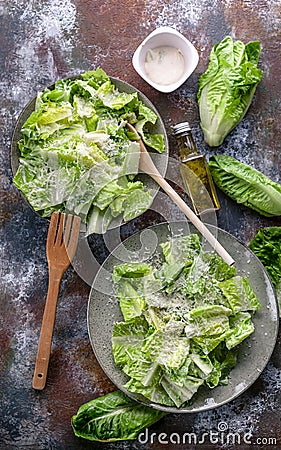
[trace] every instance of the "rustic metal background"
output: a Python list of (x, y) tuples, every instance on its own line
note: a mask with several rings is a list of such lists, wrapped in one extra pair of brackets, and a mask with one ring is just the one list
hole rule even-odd
[[(48, 280), (45, 245), (48, 223), (33, 212), (13, 185), (10, 164), (10, 145), (12, 132), (21, 110), (38, 91), (59, 78), (70, 76), (101, 66), (109, 75), (123, 79), (140, 89), (155, 105), (161, 114), (167, 128), (170, 145), (170, 156), (176, 156), (176, 147), (171, 128), (175, 122), (190, 120), (197, 145), (207, 156), (217, 153), (229, 154), (257, 168), (277, 182), (281, 182), (280, 167), (281, 143), (280, 72), (281, 0), (178, 0), (174, 1), (138, 0), (36, 0), (0, 0), (0, 62), (1, 66), (0, 95), (1, 150), (0, 154), (1, 198), (0, 359), (0, 449), (7, 449), (123, 449), (222, 448), (222, 444), (207, 443), (188, 446), (171, 444), (128, 442), (107, 444), (86, 442), (74, 437), (69, 420), (81, 404), (115, 389), (103, 373), (94, 357), (87, 332), (86, 313), (90, 288), (70, 267), (63, 281), (59, 299), (47, 387), (41, 392), (34, 391), (31, 385)], [(260, 40), (262, 47), (260, 66), (265, 73), (245, 118), (218, 149), (210, 149), (204, 142), (199, 123), (196, 95), (199, 76), (205, 71), (212, 46), (228, 34), (243, 41)], [(149, 430), (150, 434), (194, 432), (200, 440), (204, 433), (217, 432), (222, 421), (230, 431), (241, 435), (241, 449), (253, 448), (242, 441), (245, 433), (252, 432), (254, 448), (268, 448), (257, 443), (257, 439), (275, 437), (278, 443), (270, 448), (280, 448), (281, 425), (280, 420), (281, 353), (280, 336), (270, 362), (253, 386), (237, 399), (220, 408), (198, 414), (167, 416)], [(173, 94), (161, 94), (148, 85), (135, 73), (131, 63), (133, 52), (150, 31), (161, 25), (174, 26), (194, 43), (201, 59), (192, 77)], [(247, 244), (261, 226), (281, 225), (280, 218), (267, 219), (227, 198), (220, 192), (221, 210), (217, 213), (218, 225)], [(144, 227), (161, 221), (161, 216), (152, 210), (121, 228), (121, 234), (123, 239)], [(108, 253), (101, 236), (91, 236), (90, 245), (100, 263)], [(166, 200), (172, 218), (181, 217), (176, 208)], [(228, 448), (238, 448), (229, 444)]]

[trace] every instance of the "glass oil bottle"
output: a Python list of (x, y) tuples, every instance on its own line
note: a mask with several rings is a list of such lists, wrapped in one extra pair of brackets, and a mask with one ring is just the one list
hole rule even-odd
[(191, 201), (194, 212), (198, 215), (210, 210), (218, 210), (220, 207), (214, 184), (205, 156), (198, 153), (196, 145), (193, 138), (190, 126), (188, 122), (183, 122), (173, 126), (173, 128), (179, 149), (180, 165), (180, 172), (187, 193)]

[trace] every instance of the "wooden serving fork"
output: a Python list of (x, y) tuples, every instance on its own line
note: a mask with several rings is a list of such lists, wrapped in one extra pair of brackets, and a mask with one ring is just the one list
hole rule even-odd
[(81, 220), (78, 216), (68, 215), (58, 212), (54, 212), (51, 217), (47, 238), (46, 249), (49, 271), (49, 280), (47, 297), (43, 317), (39, 342), (36, 362), (32, 385), (34, 389), (42, 390), (45, 387), (51, 349), (52, 338), (55, 320), (57, 302), (61, 280), (66, 270), (69, 266), (75, 254), (78, 241)]

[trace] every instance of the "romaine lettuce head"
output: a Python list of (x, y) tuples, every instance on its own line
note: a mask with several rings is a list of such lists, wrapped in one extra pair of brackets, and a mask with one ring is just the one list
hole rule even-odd
[(209, 64), (205, 73), (199, 78), (198, 99), (201, 125), (206, 143), (212, 146), (219, 146), (230, 132), (242, 119), (246, 113), (250, 105), (257, 86), (262, 78), (262, 71), (257, 67), (260, 51), (260, 43), (257, 41), (249, 43), (245, 45), (240, 41), (234, 41), (229, 35), (211, 49)]
[(162, 418), (166, 413), (143, 405), (133, 400), (120, 391), (114, 391), (90, 401), (84, 404), (78, 409), (77, 414), (72, 417), (71, 424), (74, 432), (77, 437), (87, 439), (91, 441), (110, 442), (126, 440), (132, 440), (137, 438), (141, 430), (148, 427)]

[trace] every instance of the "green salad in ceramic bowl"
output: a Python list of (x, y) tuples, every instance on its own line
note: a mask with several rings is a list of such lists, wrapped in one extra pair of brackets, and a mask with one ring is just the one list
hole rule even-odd
[(236, 261), (235, 266), (229, 266), (215, 253), (208, 248), (195, 228), (190, 223), (176, 222), (155, 225), (131, 236), (117, 247), (104, 262), (94, 280), (88, 303), (88, 329), (94, 352), (102, 368), (117, 387), (130, 397), (146, 405), (168, 412), (197, 412), (220, 406), (238, 396), (254, 382), (267, 363), (275, 345), (278, 327), (278, 310), (273, 287), (263, 266), (252, 252), (235, 238), (221, 229), (208, 226), (217, 236), (218, 240)]
[(94, 71), (89, 71), (77, 77), (59, 80), (52, 86), (39, 93), (26, 107), (20, 117), (16, 126), (12, 143), (12, 167), (14, 174), (14, 183), (24, 195), (33, 209), (44, 217), (49, 217), (53, 211), (69, 212), (80, 216), (88, 228), (88, 232), (103, 232), (114, 225), (128, 221), (141, 214), (149, 208), (158, 189), (154, 182), (148, 177), (138, 175), (139, 145), (126, 127), (127, 123), (133, 124), (149, 149), (164, 156), (158, 159), (158, 169), (164, 175), (166, 170), (167, 162), (168, 141), (163, 123), (157, 111), (149, 100), (139, 91), (127, 83), (109, 76), (100, 68)]

